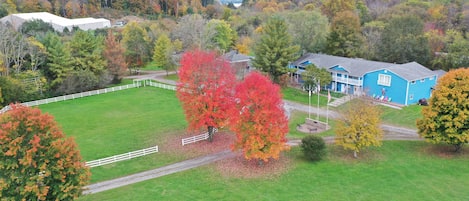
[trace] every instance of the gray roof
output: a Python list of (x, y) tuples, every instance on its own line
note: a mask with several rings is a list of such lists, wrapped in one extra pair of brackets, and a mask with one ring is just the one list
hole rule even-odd
[(331, 71), (335, 71), (330, 68), (337, 66), (343, 67), (344, 69), (348, 71), (350, 76), (361, 77), (370, 72), (383, 69), (387, 69), (409, 81), (420, 79), (436, 75), (436, 73), (419, 64), (415, 62), (412, 62), (404, 64), (397, 64), (384, 62), (372, 61), (359, 58), (350, 58), (335, 56), (320, 54), (316, 54), (308, 53), (303, 56), (299, 59), (292, 63), (292, 65), (297, 66), (302, 66), (302, 63), (308, 61), (320, 68), (325, 68)]
[(416, 62), (409, 62), (411, 63), (401, 64), (397, 64), (388, 68), (387, 69), (391, 71), (405, 79), (409, 81), (411, 81), (429, 77), (437, 75), (436, 73), (429, 69)]
[(233, 50), (223, 55), (223, 58), (227, 59), (230, 63), (243, 62), (252, 60), (251, 59), (251, 57), (243, 54), (241, 54), (237, 51)]
[(438, 79), (439, 78), (446, 74), (447, 72), (443, 70), (436, 70), (432, 71), (434, 72), (438, 75)]

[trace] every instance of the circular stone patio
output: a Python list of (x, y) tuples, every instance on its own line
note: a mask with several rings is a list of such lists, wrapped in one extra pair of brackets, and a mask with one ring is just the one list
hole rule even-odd
[(307, 118), (306, 118), (304, 123), (302, 124), (298, 124), (297, 126), (297, 130), (303, 133), (308, 133), (310, 134), (319, 133), (327, 130), (330, 129), (330, 126), (325, 123), (320, 121)]

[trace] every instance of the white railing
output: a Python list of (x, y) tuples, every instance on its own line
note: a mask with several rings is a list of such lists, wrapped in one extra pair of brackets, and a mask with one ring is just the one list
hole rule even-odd
[(332, 80), (338, 82), (349, 84), (357, 86), (361, 86), (363, 85), (363, 81), (361, 80), (354, 79), (341, 77), (336, 76), (332, 76)]
[(169, 90), (171, 90), (175, 91), (176, 90), (176, 86), (172, 85), (165, 84), (156, 82), (154, 82), (151, 81), (146, 84), (150, 86), (166, 89)]
[(153, 146), (155, 147), (152, 147), (140, 150), (130, 152), (123, 154), (113, 156), (86, 162), (87, 167), (95, 167), (113, 163), (120, 161), (127, 160), (138, 157), (158, 152), (158, 146)]
[(205, 140), (209, 138), (209, 134), (208, 132), (206, 133), (186, 138), (183, 138), (182, 140), (182, 144), (183, 146), (187, 144), (194, 143), (200, 141)]
[[(198, 135), (186, 138), (183, 138), (182, 140), (182, 144), (183, 146), (187, 144), (194, 143), (200, 141), (205, 140), (209, 138), (209, 133), (207, 132), (199, 135)], [(218, 132), (218, 130), (219, 129), (215, 128), (213, 129), (213, 133)]]

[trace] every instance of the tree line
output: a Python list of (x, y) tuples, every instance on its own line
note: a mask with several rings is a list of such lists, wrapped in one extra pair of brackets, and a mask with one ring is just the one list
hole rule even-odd
[[(54, 33), (48, 25), (37, 21), (25, 23), (18, 33), (5, 25), (1, 27), (0, 55), (1, 59), (0, 79), (3, 105), (17, 101), (21, 102), (48, 96), (71, 93), (101, 87), (119, 80), (128, 68), (134, 71), (152, 62), (168, 71), (175, 69), (178, 65), (178, 54), (194, 48), (214, 50), (222, 54), (231, 50), (236, 50), (241, 53), (254, 56), (253, 66), (269, 73), (275, 82), (281, 83), (284, 75), (288, 73), (287, 64), (307, 52), (320, 53), (396, 63), (416, 61), (430, 68), (448, 70), (468, 66), (469, 41), (467, 36), (468, 8), (464, 2), (441, 2), (437, 1), (421, 2), (344, 0), (304, 1), (251, 1), (245, 0), (240, 8), (226, 7), (210, 1), (148, 1), (146, 6), (156, 3), (161, 7), (171, 8), (170, 4), (177, 5), (179, 10), (176, 18), (171, 13), (165, 17), (154, 14), (158, 20), (144, 20), (137, 22), (130, 22), (122, 28), (113, 28), (110, 35), (106, 30), (85, 31), (71, 30), (65, 33)], [(131, 6), (133, 1), (95, 1), (81, 2), (83, 9), (88, 8), (87, 12), (81, 12), (82, 16), (95, 15), (103, 15), (112, 11), (124, 11), (135, 14), (141, 12), (128, 9), (141, 9), (145, 7)], [(18, 12), (26, 12), (26, 3), (33, 5), (53, 4), (58, 8), (60, 3), (51, 1), (41, 1), (37, 4), (26, 1), (4, 1), (0, 9), (0, 15)], [(77, 1), (61, 1), (71, 5)], [(39, 6), (38, 11), (50, 11)], [(119, 8), (119, 5), (125, 5), (130, 8)], [(21, 94), (15, 94), (14, 91), (25, 91)], [(133, 3), (141, 3), (147, 1), (136, 1)]]

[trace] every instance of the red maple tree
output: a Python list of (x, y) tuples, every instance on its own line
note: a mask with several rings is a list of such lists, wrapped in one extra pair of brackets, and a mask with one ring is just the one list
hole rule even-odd
[(51, 115), (41, 113), (39, 109), (30, 108), (19, 104), (12, 105), (9, 111), (0, 115), (0, 197), (7, 200), (73, 200), (82, 194), (82, 187), (89, 181), (90, 177), (89, 169), (83, 162), (77, 146), (73, 139), (66, 138)]
[(179, 82), (177, 85), (177, 96), (181, 102), (187, 120), (189, 124), (189, 130), (197, 130), (207, 126), (209, 134), (209, 142), (213, 141), (214, 128), (219, 128), (226, 125), (229, 114), (230, 108), (234, 107), (233, 94), (234, 96), (234, 87), (236, 84), (236, 79), (233, 71), (229, 63), (223, 59), (218, 57), (214, 52), (207, 52), (199, 50), (194, 50), (184, 54), (181, 59), (181, 66), (179, 70)]
[(273, 83), (265, 76), (257, 72), (253, 72), (246, 77), (244, 81), (236, 87), (237, 112), (231, 114), (235, 114), (231, 119), (232, 130), (237, 134), (237, 140), (232, 149), (242, 149), (246, 159), (256, 159), (266, 162), (271, 158), (278, 159), (281, 151), (288, 150), (286, 135), (288, 131), (288, 120), (284, 112), (279, 86)]

